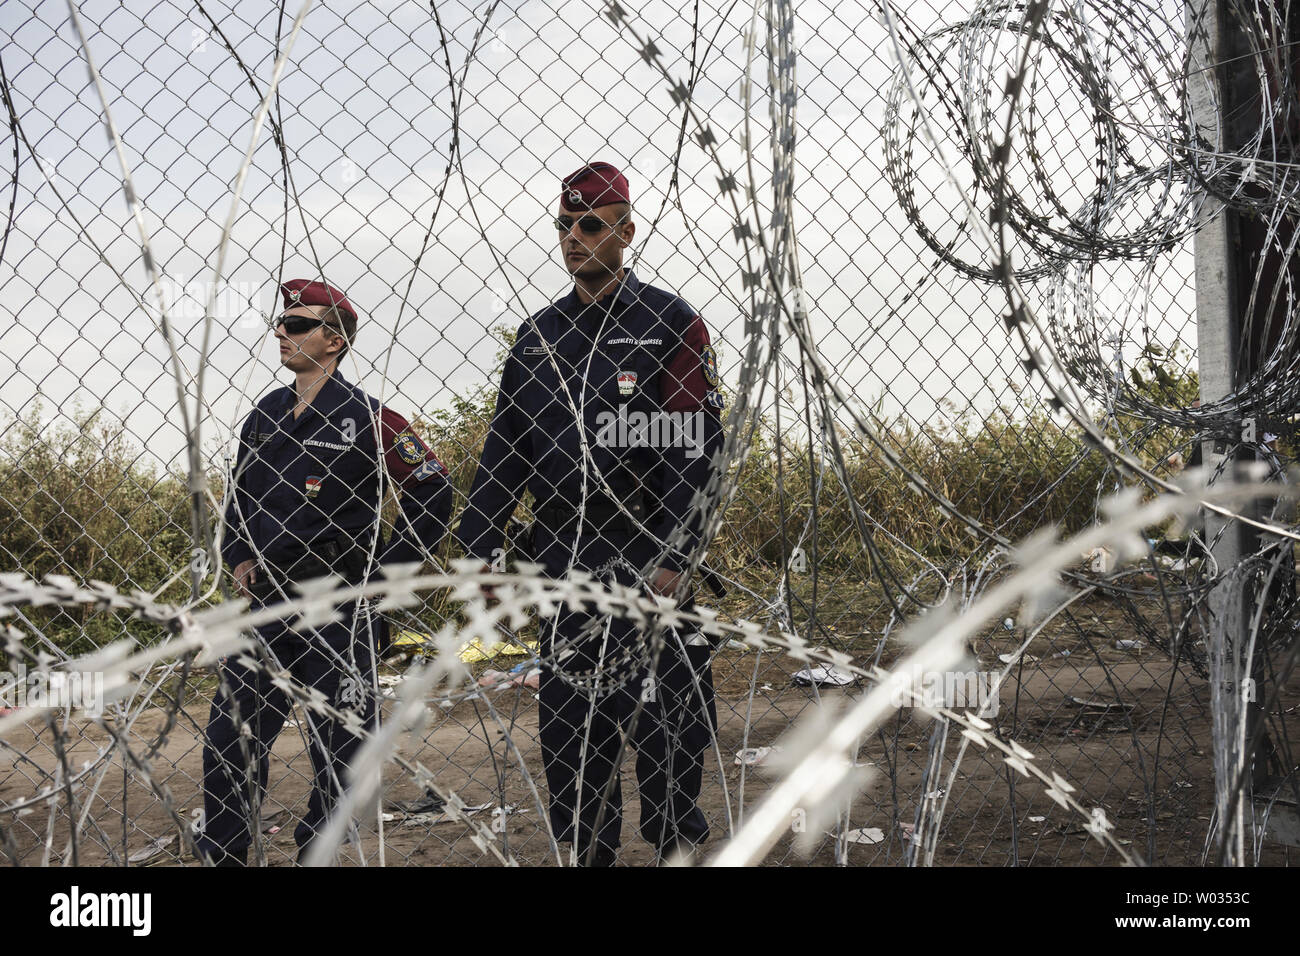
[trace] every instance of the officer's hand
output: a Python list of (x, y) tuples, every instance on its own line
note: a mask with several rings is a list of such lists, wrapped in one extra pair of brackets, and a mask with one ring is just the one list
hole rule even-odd
[(237, 591), (243, 596), (251, 598), (250, 585), (258, 579), (256, 573), (257, 563), (255, 559), (250, 559), (242, 562), (234, 568), (234, 578)]
[[(485, 600), (492, 603), (496, 598), (495, 587), (485, 582), (480, 584), (480, 590)], [(492, 569), (488, 563), (484, 561), (478, 573), (483, 574), (491, 573)]]
[(656, 569), (650, 580), (650, 586), (654, 593), (663, 596), (671, 596), (675, 593), (682, 578), (682, 573), (661, 567)]

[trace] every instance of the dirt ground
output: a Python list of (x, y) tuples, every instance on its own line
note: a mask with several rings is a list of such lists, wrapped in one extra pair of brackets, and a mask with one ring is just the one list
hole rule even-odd
[[(1118, 655), (1104, 667), (1077, 656), (1032, 662), (1001, 689), (996, 726), (1035, 754), (1039, 764), (1072, 782), (1084, 807), (1102, 807), (1129, 853), (1156, 864), (1200, 865), (1214, 797), (1208, 698), (1206, 683), (1154, 653)], [(939, 779), (924, 776), (936, 726), (905, 709), (864, 743), (857, 762), (872, 764), (872, 778), (850, 807), (846, 829), (880, 828), (880, 843), (848, 843), (838, 861), (850, 865), (902, 865), (919, 799), (939, 789), (951, 790), (934, 860), (941, 865), (1093, 865), (1121, 863), (1117, 855), (1088, 836), (1084, 818), (1059, 807), (1045, 796), (1041, 784), (1009, 772), (1002, 761), (971, 745), (950, 787), (948, 777), (963, 738), (948, 731)], [(91, 723), (68, 727), (73, 742), (65, 757), (81, 785), (75, 789), (76, 815), (85, 816), (76, 856), (81, 865), (106, 865), (172, 837), (156, 854), (133, 865), (196, 865), (179, 846), (177, 819), (188, 822), (201, 804), (201, 741), (212, 680), (199, 674), (191, 682), (191, 697), (149, 762), (155, 784), (170, 794), (175, 818), (134, 769), (126, 772), (104, 729)], [(472, 816), (491, 827), (500, 785), (514, 811), (494, 828), (496, 849), (523, 864), (556, 864), (540, 808), (518, 763), (521, 759), (544, 802), (546, 792), (537, 735), (538, 705), (532, 690), (510, 688), (494, 691), (494, 707), (509, 720), (519, 755), (510, 754), (481, 702), (469, 701), (436, 713), (420, 734), (405, 734), (400, 750), (471, 806), (488, 804)], [(820, 697), (854, 697), (861, 689), (795, 687), (790, 678), (802, 666), (784, 658), (724, 647), (715, 662), (719, 714), (718, 755), (708, 758), (702, 804), (716, 837), (739, 825), (771, 785), (764, 767), (740, 767), (735, 758), (740, 749), (773, 746)], [(473, 843), (475, 834), (463, 821), (393, 812), (384, 824), (383, 861), (386, 865), (500, 865)], [(294, 859), (293, 824), (307, 804), (310, 768), (301, 727), (287, 726), (276, 743), (263, 819), (280, 827), (264, 836), (266, 865), (291, 865)], [(40, 864), (48, 841), (50, 863), (71, 862), (67, 801), (59, 798), (52, 817), (49, 799), (0, 817), (6, 841), (0, 852), (27, 866)], [(58, 762), (49, 728), (31, 724), (0, 747), (0, 802), (11, 805), (51, 785)], [(639, 836), (633, 755), (629, 754), (624, 771), (624, 865), (650, 865), (654, 852)], [(836, 865), (836, 841), (822, 828), (807, 855), (796, 846), (798, 820), (768, 856), (767, 864)], [(137, 756), (158, 738), (167, 713), (154, 707), (141, 712), (127, 733)], [(384, 807), (420, 797), (413, 779), (391, 763), (385, 770)], [(345, 865), (378, 865), (380, 840), (372, 823), (339, 860)], [(1285, 687), (1277, 712), (1294, 732), (1299, 691)], [(1287, 848), (1265, 842), (1258, 861), (1272, 866), (1287, 863)]]

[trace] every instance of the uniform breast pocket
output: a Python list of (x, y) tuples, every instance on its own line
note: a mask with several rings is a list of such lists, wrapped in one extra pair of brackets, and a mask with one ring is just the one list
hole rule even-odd
[(609, 346), (593, 358), (589, 382), (594, 392), (611, 405), (627, 404), (643, 395), (651, 369), (643, 349)]
[[(566, 397), (562, 394), (545, 397), (533, 407), (522, 406), (522, 413), (531, 420), (530, 431), (533, 464), (541, 466), (556, 454), (563, 454), (568, 459), (576, 459), (579, 445), (574, 412), (569, 406)], [(581, 401), (580, 396), (574, 394), (575, 401)]]
[(329, 447), (321, 443), (309, 441), (304, 444), (300, 461), (302, 466), (318, 472), (333, 471), (337, 470), (340, 462), (346, 458), (348, 452), (340, 447)]
[(373, 449), (364, 450), (355, 443), (345, 443), (332, 436), (321, 435), (304, 441), (298, 470), (302, 481), (301, 492), (304, 498), (321, 506), (344, 498), (357, 486), (365, 471), (374, 472)]

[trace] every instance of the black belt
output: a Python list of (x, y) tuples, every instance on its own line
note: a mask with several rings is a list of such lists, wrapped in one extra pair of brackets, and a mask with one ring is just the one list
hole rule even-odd
[[(644, 523), (646, 512), (644, 497), (638, 493), (623, 506), (604, 496), (588, 498), (582, 512), (582, 530), (599, 532), (613, 530), (632, 536), (637, 530), (628, 513), (640, 523)], [(534, 507), (533, 512), (537, 522), (554, 533), (576, 530), (580, 510), (576, 505), (563, 501), (557, 502), (553, 501)]]
[(350, 583), (356, 583), (363, 579), (366, 561), (366, 555), (358, 544), (350, 538), (343, 536), (339, 538), (313, 542), (309, 551), (286, 562), (271, 563), (269, 572), (265, 566), (259, 565), (257, 579), (248, 589), (256, 596), (264, 599), (277, 593), (275, 583), (298, 583), (331, 574), (339, 574)]
[[(628, 513), (644, 526), (646, 515), (645, 497), (639, 492), (625, 504), (626, 512), (605, 496), (589, 498), (583, 511), (582, 530), (600, 532), (612, 528), (621, 531), (631, 538), (638, 530)], [(553, 533), (576, 530), (578, 511), (576, 506), (567, 502), (549, 502), (533, 509), (537, 523), (545, 527)], [(699, 570), (701, 578), (714, 594), (720, 598), (726, 597), (727, 592), (725, 586), (715, 571), (701, 563)]]

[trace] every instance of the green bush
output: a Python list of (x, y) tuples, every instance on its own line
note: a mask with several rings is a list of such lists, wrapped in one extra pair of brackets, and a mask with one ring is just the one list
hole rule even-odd
[[(102, 580), (122, 589), (154, 592), (189, 563), (190, 520), (184, 479), (156, 471), (126, 436), (124, 430), (109, 423), (101, 413), (74, 412), (74, 424), (42, 425), (39, 407), (25, 419), (11, 421), (0, 434), (0, 564), (6, 571), (21, 571), (37, 579), (53, 572), (81, 581)], [(122, 636), (122, 618), (89, 610), (36, 608), (23, 611), (68, 653), (82, 653)], [(180, 582), (159, 595), (160, 600), (180, 601), (188, 594), (188, 582)], [(153, 625), (134, 624), (130, 633), (147, 639), (159, 631)]]
[[(188, 500), (182, 476), (158, 472), (103, 412), (76, 412), (73, 424), (45, 425), (38, 408), (23, 420), (12, 420), (0, 434), (0, 570), (20, 570), (36, 578), (55, 572), (80, 580), (101, 579), (125, 590), (157, 591), (187, 566), (191, 547)], [(814, 474), (824, 478), (818, 493), (817, 567), (820, 580), (841, 591), (841, 604), (862, 603), (873, 571), (849, 506), (849, 493), (860, 507), (878, 549), (904, 581), (931, 565), (954, 568), (977, 546), (962, 523), (913, 489), (873, 446), (843, 430), (838, 434), (847, 485), (816, 455), (810, 464), (807, 446), (784, 440), (778, 449), (770, 423), (761, 422), (720, 533), (710, 548), (710, 563), (731, 576), (758, 587), (783, 566), (782, 504), (790, 543), (801, 534), (813, 501)], [(902, 420), (879, 424), (878, 433), (899, 458), (962, 511), (1014, 541), (1052, 521), (1071, 534), (1093, 523), (1099, 491), (1112, 491), (1116, 479), (1103, 458), (1085, 445), (1078, 431), (1042, 414), (1026, 414), (1003, 408), (986, 417), (956, 414), (944, 428), (919, 427)], [(495, 387), (483, 386), (414, 424), (450, 470), (460, 510), (470, 487), (495, 403)], [(37, 607), (22, 612), (68, 653), (82, 653), (122, 635), (124, 622), (118, 615)], [(1166, 429), (1147, 434), (1143, 448), (1148, 465), (1156, 466), (1188, 436)], [(1162, 399), (1195, 395), (1195, 376), (1152, 379)], [(430, 595), (418, 618), (431, 629), (455, 611), (444, 595)], [(188, 575), (182, 575), (158, 596), (178, 604), (188, 598)], [(135, 622), (129, 633), (148, 640), (158, 628)], [(221, 498), (220, 474), (209, 475), (214, 497)], [(449, 539), (440, 550), (445, 559), (460, 553)], [(1132, 435), (1139, 423), (1123, 419), (1117, 427)], [(500, 328), (503, 360), (512, 336)], [(383, 512), (390, 523), (397, 509), (390, 499)], [(804, 551), (811, 562), (811, 539), (804, 537)]]

